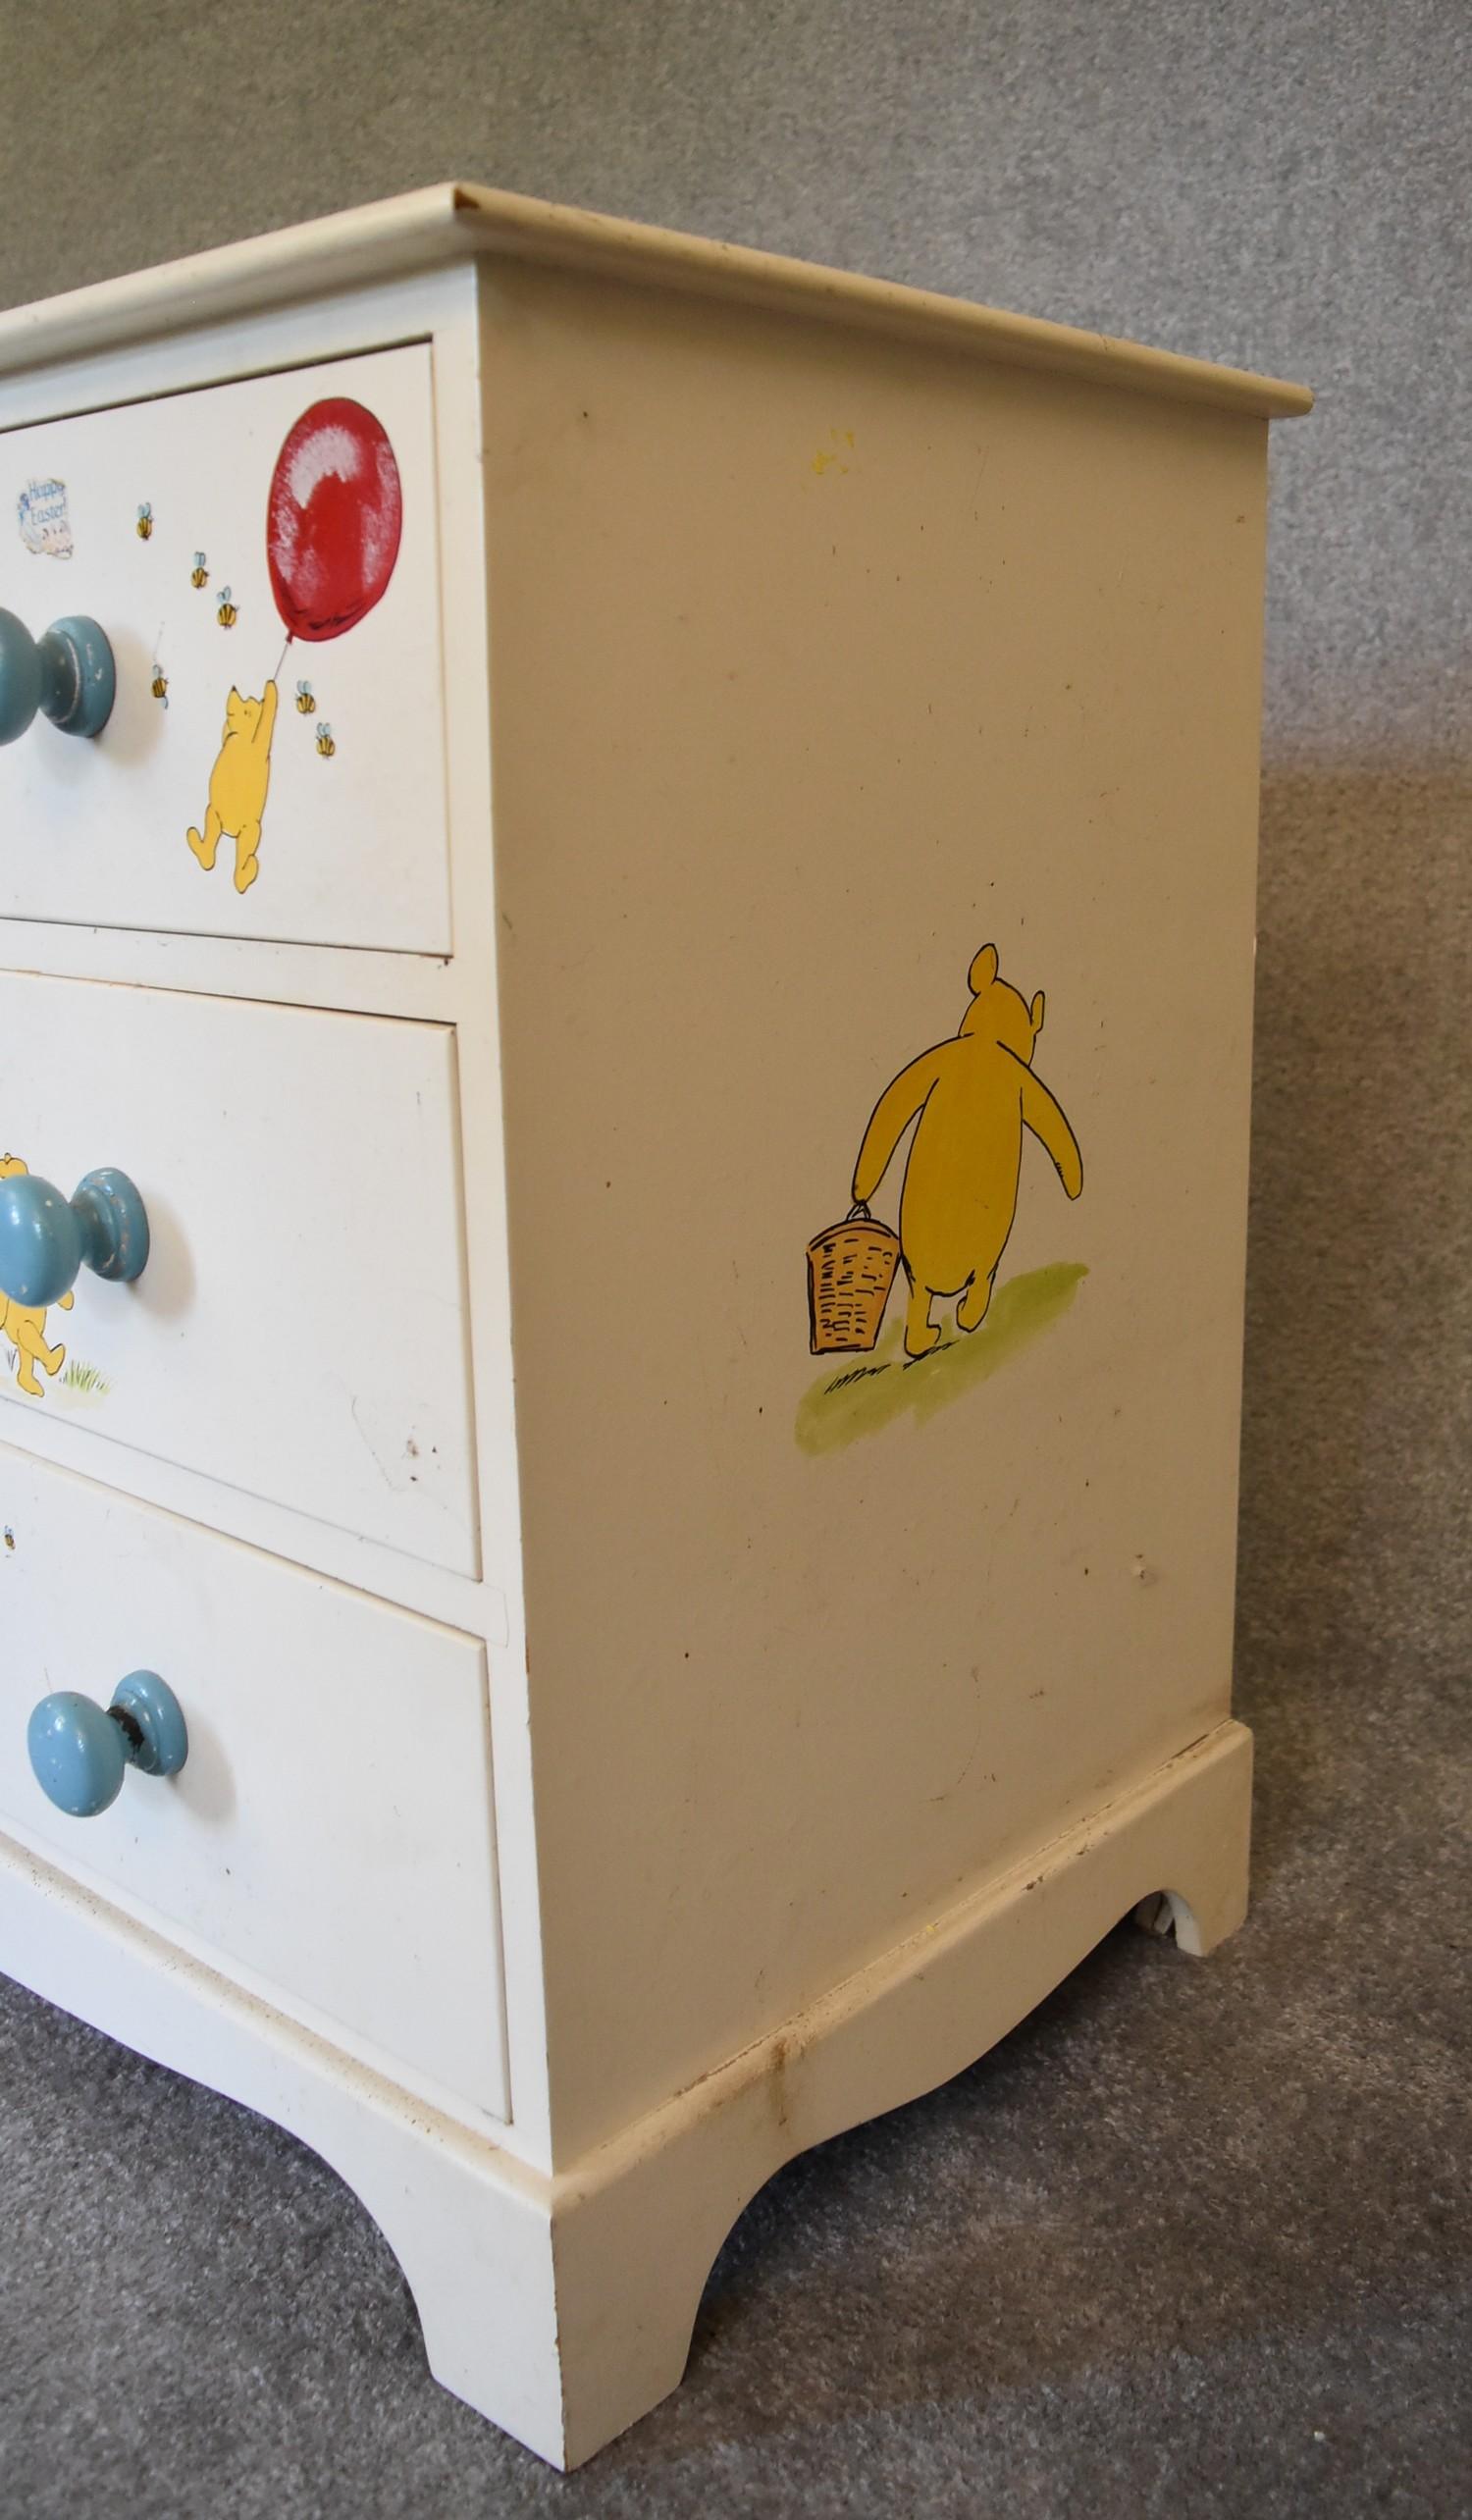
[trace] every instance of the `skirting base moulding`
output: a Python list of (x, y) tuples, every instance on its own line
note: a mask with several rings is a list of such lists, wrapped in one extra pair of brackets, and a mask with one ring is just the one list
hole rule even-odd
[(553, 2178), (534, 2172), (362, 2068), (350, 2072), (324, 2042), (29, 1858), (4, 1855), (7, 1971), (98, 2027), (288, 2127), (326, 2158), (364, 2202), (397, 2256), (419, 2307), (430, 2367), (441, 2383), (556, 2466), (576, 2466), (679, 2385), (702, 2290), (718, 2248), (747, 2202), (788, 2159), (851, 2126), (914, 2099), (966, 2067), (1024, 2018), (1086, 1954), (1107, 1927), (1168, 1882), (1176, 1940), (1199, 1957), (1235, 1928), (1245, 1910), (1251, 1736), (1228, 1722), (1123, 1800), (937, 1917), (813, 2006)]

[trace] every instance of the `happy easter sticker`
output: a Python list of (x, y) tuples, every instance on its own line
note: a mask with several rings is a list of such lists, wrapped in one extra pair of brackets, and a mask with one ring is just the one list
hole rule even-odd
[(32, 479), (18, 497), (18, 517), (21, 539), (26, 548), (35, 555), (71, 559), (74, 550), (66, 484), (55, 477), (41, 480)]

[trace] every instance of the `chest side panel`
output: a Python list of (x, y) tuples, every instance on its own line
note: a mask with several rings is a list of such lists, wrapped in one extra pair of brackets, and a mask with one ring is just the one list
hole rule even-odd
[[(705, 307), (506, 278), (488, 300), (488, 465), (501, 976), (536, 1764), (554, 2055), (571, 2141), (689, 2078), (901, 1935), (916, 1917), (1092, 1810), (1217, 1722), (1228, 1706), (1246, 1168), (1265, 429), (1259, 423)], [(865, 1197), (870, 1251), (833, 1261), (845, 1303), (890, 1299), (874, 1343), (821, 1353), (808, 1250)], [(978, 1024), (1016, 1099), (949, 1129), (928, 1069)]]

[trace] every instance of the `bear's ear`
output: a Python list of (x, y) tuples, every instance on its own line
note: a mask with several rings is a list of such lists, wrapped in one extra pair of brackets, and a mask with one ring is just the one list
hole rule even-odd
[(1043, 991), (1037, 991), (1030, 1004), (1029, 1017), (1034, 1036), (1042, 1030), (1045, 1012), (1045, 1000)]
[(1000, 957), (994, 944), (988, 943), (981, 948), (973, 959), (969, 971), (969, 983), (973, 995), (979, 995), (990, 986), (997, 976)]

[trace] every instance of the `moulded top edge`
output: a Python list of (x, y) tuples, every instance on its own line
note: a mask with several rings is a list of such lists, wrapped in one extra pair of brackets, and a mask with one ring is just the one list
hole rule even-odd
[(1301, 386), (928, 291), (472, 184), (446, 184), (229, 245), (0, 314), (0, 374), (104, 351), (165, 333), (480, 254), (554, 264), (782, 310), (975, 355), (1270, 419), (1306, 413), (1314, 396)]

